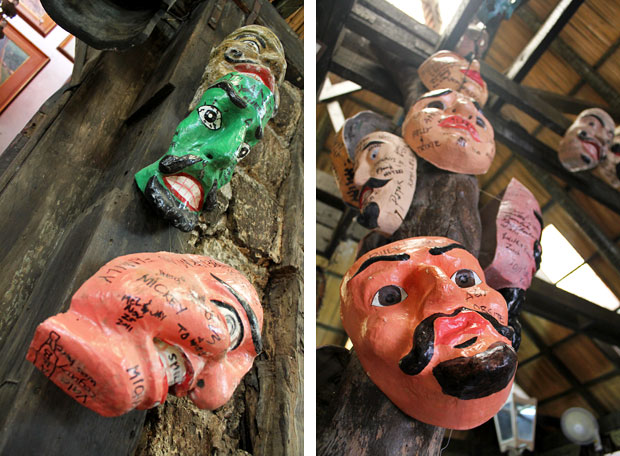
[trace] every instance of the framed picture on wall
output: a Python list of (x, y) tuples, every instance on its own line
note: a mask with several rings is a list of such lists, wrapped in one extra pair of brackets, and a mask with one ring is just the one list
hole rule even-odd
[(72, 62), (74, 62), (75, 50), (75, 37), (72, 35), (68, 35), (59, 45), (57, 48), (60, 53), (62, 54)]
[(48, 57), (13, 27), (9, 23), (4, 29), (5, 37), (0, 40), (0, 112), (2, 112), (6, 107), (27, 85), (31, 80), (49, 61)]
[(41, 4), (40, 0), (20, 0), (17, 6), (18, 14), (30, 25), (42, 35), (46, 36), (56, 25), (51, 18), (46, 12)]

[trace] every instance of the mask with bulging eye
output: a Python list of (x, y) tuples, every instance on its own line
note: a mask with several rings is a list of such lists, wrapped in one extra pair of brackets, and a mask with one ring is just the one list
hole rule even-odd
[(609, 152), (606, 157), (594, 171), (594, 173), (611, 186), (617, 190), (620, 190), (620, 126), (614, 130), (614, 136)]
[(581, 112), (574, 122), (569, 128), (560, 142), (558, 148), (558, 158), (566, 170), (573, 172), (594, 169), (600, 162), (605, 160), (608, 154), (614, 134), (614, 121), (606, 112), (598, 108), (592, 108)]
[(357, 220), (363, 226), (388, 236), (394, 233), (400, 226), (408, 211), (415, 192), (417, 163), (415, 156), (402, 138), (387, 132), (374, 132), (362, 138), (356, 147), (353, 182), (359, 190), (359, 202), (360, 214)]
[(198, 106), (178, 125), (167, 153), (158, 161), (136, 173), (135, 178), (137, 184), (149, 203), (161, 217), (183, 231), (190, 231), (196, 225), (200, 211), (211, 209), (215, 203), (216, 191), (230, 181), (236, 164), (245, 157), (262, 137), (268, 121), (273, 117), (275, 106), (273, 93), (261, 82), (244, 74), (233, 72), (219, 79), (204, 93)]
[(449, 89), (441, 89), (424, 94), (410, 109), (404, 121), (402, 129), (404, 140), (415, 153), (440, 169), (463, 174), (483, 174), (487, 172), (493, 160), (495, 153), (494, 132), (492, 126), (480, 110), (476, 102), (463, 94)]
[(127, 255), (110, 261), (82, 285), (73, 297), (68, 311), (49, 318), (36, 329), (27, 357), (45, 375), (79, 403), (104, 416), (117, 416), (135, 409), (147, 409), (163, 403), (169, 393), (189, 397), (199, 408), (216, 409), (228, 400), (262, 348), (261, 335), (263, 312), (256, 292), (246, 278), (233, 268), (207, 257), (160, 252)]
[(270, 29), (257, 25), (248, 25), (238, 29), (229, 35), (216, 47), (212, 50), (208, 64), (205, 70), (204, 86), (210, 86), (218, 79), (231, 72), (239, 72), (262, 81), (274, 94), (276, 108), (279, 104), (279, 87), (283, 84), (287, 66), (283, 47), (280, 41)]
[(469, 60), (457, 54), (450, 51), (443, 50), (435, 53), (425, 60), (420, 66), (418, 70), (418, 74), (420, 79), (426, 88), (431, 91), (442, 89), (449, 89), (460, 92), (476, 101), (480, 106), (484, 106), (488, 97), (488, 92), (486, 83), (482, 78), (480, 74), (480, 65), (477, 59)]
[(490, 419), (502, 406), (510, 392), (517, 365), (517, 356), (511, 345), (513, 330), (508, 324), (508, 314), (505, 299), (486, 283), (484, 273), (474, 256), (450, 239), (438, 237), (420, 237), (398, 241), (369, 252), (358, 259), (345, 275), (340, 289), (342, 322), (363, 367), (371, 379), (392, 402), (406, 414), (425, 423), (452, 429), (470, 429)]

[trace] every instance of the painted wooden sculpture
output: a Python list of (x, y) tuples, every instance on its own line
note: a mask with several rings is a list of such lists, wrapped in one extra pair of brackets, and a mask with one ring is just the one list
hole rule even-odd
[(286, 64), (281, 45), (273, 33), (263, 27), (253, 26), (237, 30), (213, 51), (211, 68), (217, 77), (206, 89), (188, 116), (178, 125), (167, 153), (158, 161), (136, 173), (135, 178), (137, 184), (149, 203), (160, 216), (182, 231), (189, 231), (194, 228), (203, 209), (209, 210), (214, 207), (217, 190), (230, 181), (236, 164), (248, 154), (253, 146), (261, 139), (267, 123), (274, 115), (277, 104), (277, 85), (282, 82)]
[(559, 144), (558, 157), (564, 168), (572, 172), (594, 169), (608, 154), (614, 134), (614, 121), (606, 112), (598, 108), (593, 108), (582, 111), (566, 132)]
[(365, 227), (387, 236), (393, 234), (399, 227), (410, 206), (415, 191), (416, 175), (416, 158), (403, 139), (389, 132), (392, 126), (390, 120), (371, 111), (364, 111), (346, 120), (331, 156), (336, 178), (344, 198), (348, 200), (350, 205), (359, 209), (358, 223)]
[(471, 98), (451, 89), (440, 89), (423, 94), (410, 109), (403, 123), (403, 138), (416, 154), (437, 167), (444, 170), (462, 174), (483, 174), (487, 172), (495, 155), (494, 130), (478, 106)]
[(421, 64), (418, 70), (418, 74), (420, 79), (426, 88), (431, 91), (439, 89), (450, 89), (460, 92), (469, 97), (474, 99), (480, 106), (484, 106), (488, 97), (488, 91), (486, 83), (482, 78), (480, 74), (480, 65), (477, 59), (473, 59), (469, 60), (457, 53), (445, 50), (441, 50), (432, 55)]
[(228, 401), (238, 384), (262, 349), (261, 335), (263, 312), (256, 291), (244, 276), (229, 266), (205, 256), (161, 252), (133, 254), (116, 258), (105, 265), (82, 285), (72, 298), (68, 311), (49, 318), (37, 327), (26, 358), (76, 401), (104, 416), (117, 416), (134, 409), (147, 409), (163, 403), (169, 391), (178, 396), (188, 396), (199, 408), (214, 409)]
[(534, 275), (540, 266), (542, 251), (540, 241), (543, 225), (540, 207), (533, 194), (521, 183), (513, 178), (502, 194), (496, 199), (490, 201), (481, 211), (483, 231), (479, 260), (484, 269), (487, 283), (502, 294), (508, 306), (509, 324), (515, 329), (513, 345), (516, 350), (520, 345), (521, 326), (517, 320), (528, 289)]
[(425, 423), (452, 429), (470, 429), (490, 419), (502, 406), (510, 391), (517, 365), (517, 355), (512, 346), (513, 330), (509, 325), (507, 308), (503, 296), (485, 282), (483, 271), (475, 257), (461, 245), (444, 237), (418, 237), (398, 241), (367, 253), (359, 258), (345, 275), (341, 287), (341, 315), (344, 327), (352, 342), (361, 364), (371, 379), (403, 412)]
[(620, 125), (615, 130), (611, 146), (607, 155), (601, 162), (599, 166), (595, 168), (594, 173), (611, 186), (617, 190), (620, 190)]

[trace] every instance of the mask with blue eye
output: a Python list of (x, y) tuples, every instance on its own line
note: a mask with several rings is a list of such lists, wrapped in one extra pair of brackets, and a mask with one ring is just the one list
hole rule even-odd
[(217, 190), (230, 181), (236, 164), (250, 153), (251, 149), (262, 137), (267, 123), (274, 115), (275, 103), (273, 92), (264, 84), (255, 78), (241, 73), (233, 72), (219, 79), (205, 91), (197, 107), (178, 125), (167, 153), (158, 161), (136, 173), (135, 178), (137, 185), (159, 215), (183, 231), (189, 231), (195, 227), (200, 211), (213, 208)]

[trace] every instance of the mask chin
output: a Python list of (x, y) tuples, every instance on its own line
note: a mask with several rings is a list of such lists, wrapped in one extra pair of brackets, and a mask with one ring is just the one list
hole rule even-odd
[(148, 202), (161, 218), (169, 222), (175, 227), (185, 232), (189, 232), (196, 226), (198, 219), (198, 213), (188, 210), (185, 205), (178, 201), (170, 191), (165, 186), (161, 184), (157, 176), (152, 176), (147, 183), (144, 193)]

